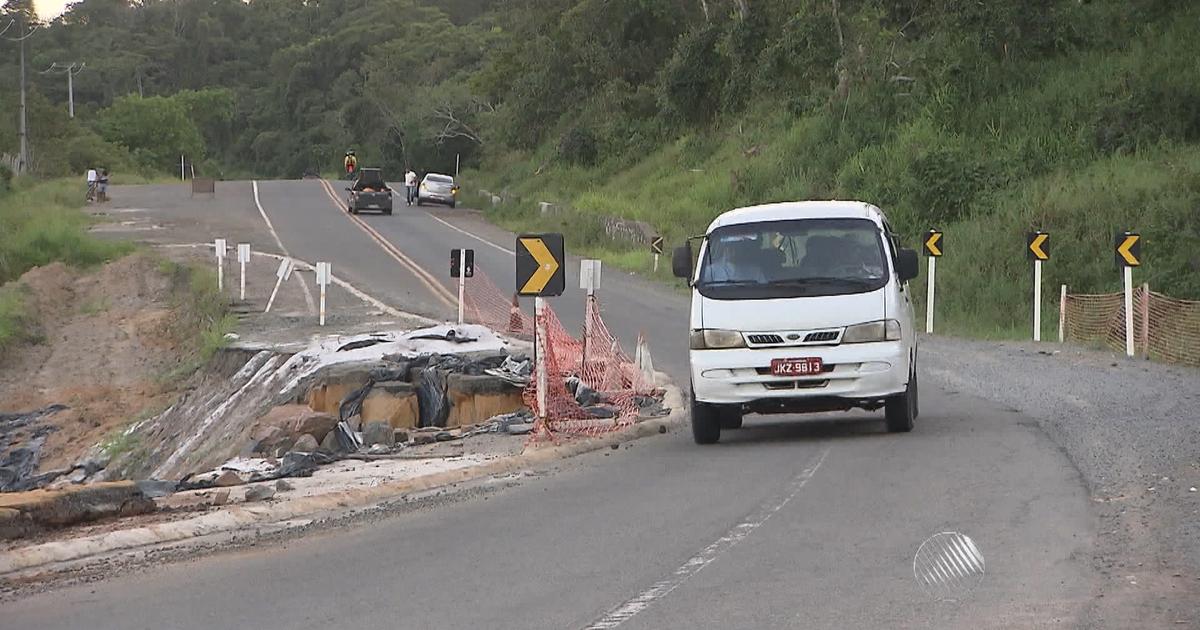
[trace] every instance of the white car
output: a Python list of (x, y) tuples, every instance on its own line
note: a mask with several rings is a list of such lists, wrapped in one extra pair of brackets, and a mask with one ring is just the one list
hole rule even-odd
[(444, 204), (451, 208), (455, 207), (459, 189), (452, 176), (433, 173), (428, 173), (421, 181), (418, 188), (416, 201), (418, 206), (428, 202)]
[(889, 432), (909, 432), (918, 413), (917, 344), (908, 281), (918, 276), (917, 252), (899, 247), (897, 237), (880, 208), (863, 202), (806, 201), (756, 206), (729, 211), (714, 219), (703, 237), (695, 270), (691, 242), (673, 251), (673, 272), (691, 283), (690, 344), (691, 411), (694, 440), (702, 445), (718, 442), (722, 429), (741, 428), (743, 413), (799, 413), (883, 408)]

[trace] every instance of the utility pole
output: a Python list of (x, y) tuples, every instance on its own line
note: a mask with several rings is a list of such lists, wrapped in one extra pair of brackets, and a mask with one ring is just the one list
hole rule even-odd
[[(29, 159), (28, 148), (26, 98), (25, 47), (24, 41), (32, 35), (36, 28), (26, 30), (25, 14), (22, 10), (20, 17), (19, 28), (16, 37), (6, 39), (19, 43), (20, 83), (20, 109), (19, 132), (20, 146), (16, 174), (24, 174), (28, 168)], [(8, 27), (3, 30), (7, 31)]]
[(40, 74), (46, 74), (54, 72), (65, 73), (68, 79), (68, 96), (69, 114), (70, 118), (74, 118), (73, 83), (73, 77), (81, 72), (87, 63), (73, 62), (68, 65), (57, 62), (53, 62), (51, 66)]

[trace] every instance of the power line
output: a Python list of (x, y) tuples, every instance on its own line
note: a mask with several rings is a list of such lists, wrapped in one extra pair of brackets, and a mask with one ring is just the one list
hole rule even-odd
[(87, 64), (84, 62), (73, 62), (69, 64), (62, 64), (58, 62), (53, 62), (51, 66), (45, 70), (40, 74), (59, 73), (66, 74), (68, 82), (68, 94), (69, 116), (74, 119), (73, 81), (73, 77), (81, 72)]

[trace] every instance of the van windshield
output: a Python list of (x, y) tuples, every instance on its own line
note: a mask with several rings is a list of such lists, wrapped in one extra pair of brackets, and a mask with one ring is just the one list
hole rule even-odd
[(805, 219), (742, 224), (716, 228), (708, 236), (696, 288), (703, 296), (715, 299), (763, 299), (850, 294), (877, 290), (887, 285), (889, 269), (880, 228), (872, 221), (865, 219)]

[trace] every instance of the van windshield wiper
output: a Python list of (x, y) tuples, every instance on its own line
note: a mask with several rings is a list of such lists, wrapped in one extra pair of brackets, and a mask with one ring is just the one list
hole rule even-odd
[(845, 284), (862, 287), (870, 287), (876, 284), (878, 279), (872, 279), (849, 277), (809, 277), (772, 281), (769, 285), (776, 286), (790, 286), (834, 285)]
[(748, 279), (742, 279), (740, 280), (714, 280), (702, 281), (697, 284), (700, 286), (708, 287), (721, 286), (730, 286), (753, 285), (761, 285), (762, 283), (756, 280)]

